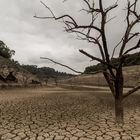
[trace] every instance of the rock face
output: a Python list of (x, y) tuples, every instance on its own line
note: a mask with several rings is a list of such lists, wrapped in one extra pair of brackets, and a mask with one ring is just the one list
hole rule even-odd
[(6, 82), (13, 82), (17, 83), (18, 81), (16, 77), (17, 76), (14, 76), (13, 72), (9, 72), (9, 73), (6, 78), (5, 77)]
[(15, 83), (23, 85), (27, 85), (33, 82), (32, 81), (32, 80), (39, 81), (40, 81), (38, 77), (32, 74), (26, 70), (22, 68), (21, 67), (14, 64), (9, 60), (4, 58), (0, 56), (0, 82), (1, 84), (5, 83), (12, 84), (10, 83)]
[(16, 73), (15, 76), (17, 77), (18, 81), (18, 83), (23, 84), (28, 84), (32, 83), (32, 80), (36, 80), (39, 81), (39, 79), (35, 76), (28, 72), (27, 72), (20, 71)]

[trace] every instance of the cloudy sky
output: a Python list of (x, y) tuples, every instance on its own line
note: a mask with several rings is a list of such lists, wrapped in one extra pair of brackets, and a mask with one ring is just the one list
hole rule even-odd
[[(64, 24), (60, 23), (50, 20), (44, 20), (33, 18), (34, 15), (45, 16), (49, 15), (49, 12), (41, 5), (40, 0), (0, 0), (0, 40), (4, 41), (7, 46), (12, 49), (16, 51), (14, 59), (19, 61), (22, 64), (31, 64), (41, 66), (49, 66), (61, 71), (65, 71), (70, 72), (70, 71), (62, 67), (53, 64), (45, 60), (41, 60), (40, 57), (48, 57), (58, 61), (80, 71), (83, 71), (86, 66), (92, 65), (96, 62), (91, 62), (88, 58), (79, 53), (78, 49), (83, 49), (87, 51), (96, 56), (100, 56), (99, 55), (98, 49), (92, 46), (84, 41), (77, 40), (75, 35), (67, 34), (64, 30)], [(52, 8), (56, 15), (69, 14), (73, 15), (77, 19), (79, 23), (84, 23), (88, 20), (88, 16), (78, 11), (85, 6), (80, 0), (69, 0), (63, 4), (62, 0), (44, 0), (42, 1)], [(114, 43), (117, 43), (124, 30), (119, 27), (126, 27), (122, 25), (124, 18), (125, 13), (124, 10), (120, 10), (125, 8), (125, 0), (120, 0), (119, 2), (120, 6), (115, 10), (113, 14), (120, 18), (119, 21), (117, 18), (108, 25), (109, 35), (108, 33), (109, 42), (109, 46), (113, 46), (115, 46)], [(114, 0), (110, 0), (106, 5), (111, 5)], [(113, 32), (111, 27), (115, 30)], [(111, 47), (110, 48), (110, 52), (112, 51)]]

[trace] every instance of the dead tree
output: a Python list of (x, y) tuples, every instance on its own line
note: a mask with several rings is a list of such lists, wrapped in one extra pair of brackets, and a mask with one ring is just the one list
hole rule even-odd
[[(92, 43), (97, 46), (98, 46), (101, 56), (102, 57), (96, 57), (83, 50), (79, 50), (81, 53), (85, 55), (91, 59), (99, 62), (106, 66), (106, 70), (103, 71), (104, 76), (113, 95), (115, 100), (115, 108), (116, 122), (119, 123), (123, 123), (123, 100), (130, 95), (139, 89), (140, 89), (140, 85), (137, 86), (132, 89), (126, 93), (123, 92), (124, 84), (124, 79), (122, 69), (123, 65), (128, 54), (137, 49), (140, 48), (140, 31), (134, 32), (134, 28), (140, 23), (140, 15), (138, 11), (138, 0), (128, 1), (126, 9), (126, 18), (124, 22), (126, 26), (124, 34), (117, 45), (115, 46), (112, 54), (109, 53), (108, 39), (106, 34), (107, 30), (106, 29), (106, 25), (109, 21), (113, 19), (114, 18), (108, 19), (108, 14), (113, 10), (119, 6), (117, 2), (110, 6), (106, 8), (104, 7), (103, 0), (99, 0), (96, 4), (94, 0), (82, 0), (85, 4), (86, 8), (81, 10), (82, 11), (86, 12), (87, 14), (91, 16), (91, 20), (89, 24), (85, 25), (79, 24), (76, 19), (74, 19), (71, 15), (65, 14), (61, 16), (56, 16), (54, 13), (45, 3), (41, 2), (45, 7), (48, 11), (51, 16), (42, 17), (38, 16), (34, 16), (37, 18), (44, 19), (53, 19), (57, 21), (61, 21), (60, 20), (64, 23), (66, 32), (71, 33), (76, 33), (80, 39), (85, 40), (86, 40), (90, 43)], [(116, 48), (119, 49), (118, 58), (118, 62), (119, 62), (117, 66), (113, 64), (111, 60), (114, 56), (114, 55)], [(130, 48), (128, 48), (128, 44), (136, 38), (138, 39), (135, 45)], [(99, 25), (96, 21), (100, 21)]]

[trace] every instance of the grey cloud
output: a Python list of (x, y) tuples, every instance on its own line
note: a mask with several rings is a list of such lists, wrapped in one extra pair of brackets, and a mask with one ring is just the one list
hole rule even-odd
[[(41, 5), (40, 0), (29, 0), (25, 2), (25, 0), (1, 0), (0, 3), (0, 39), (4, 41), (10, 48), (15, 50), (17, 54), (13, 57), (21, 63), (30, 64), (37, 64), (40, 66), (51, 66), (57, 69), (62, 71), (64, 70), (68, 71), (68, 70), (50, 63), (51, 62), (45, 61), (40, 59), (40, 56), (49, 57), (62, 63), (69, 65), (74, 68), (83, 71), (86, 66), (97, 62), (90, 62), (89, 59), (78, 52), (78, 49), (83, 49), (87, 51), (96, 56), (100, 56), (99, 52), (96, 46), (91, 45), (84, 41), (76, 40), (76, 35), (68, 34), (62, 30), (64, 30), (63, 24), (55, 21), (49, 20), (41, 20), (32, 17), (36, 14), (42, 16), (48, 16), (49, 14), (46, 8)], [(83, 12), (79, 12), (80, 9), (86, 6), (84, 3), (79, 0), (67, 0), (67, 2), (63, 3), (62, 0), (44, 0), (44, 2), (52, 8), (56, 15), (69, 14), (76, 18), (78, 23), (85, 23), (89, 21), (89, 17)], [(106, 29), (109, 30), (107, 34), (108, 39), (109, 43), (108, 43), (110, 52), (112, 52), (113, 47), (119, 40), (126, 26), (123, 26), (125, 14), (125, 11), (120, 9), (124, 9), (126, 1), (119, 0), (120, 7), (114, 10), (113, 14), (108, 15), (110, 19), (112, 17), (117, 14), (117, 18), (109, 22)], [(111, 0), (109, 1), (105, 1), (105, 5), (111, 5), (115, 0)], [(139, 27), (136, 29), (139, 30)]]

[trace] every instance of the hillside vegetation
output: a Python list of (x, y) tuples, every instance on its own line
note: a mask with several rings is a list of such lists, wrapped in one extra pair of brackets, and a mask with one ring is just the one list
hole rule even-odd
[(21, 67), (33, 74), (36, 75), (42, 79), (55, 78), (56, 78), (56, 77), (60, 79), (67, 78), (71, 77), (72, 75), (73, 74), (68, 74), (64, 72), (60, 72), (55, 70), (55, 69), (48, 67), (40, 67), (40, 68), (35, 65), (21, 65)]
[[(126, 60), (123, 66), (125, 67), (128, 66), (140, 65), (140, 52), (136, 53), (127, 55), (129, 56), (126, 58)], [(96, 72), (97, 71), (104, 70), (105, 68), (105, 66), (103, 64), (99, 63), (96, 65), (86, 67), (84, 73)], [(118, 63), (117, 58), (113, 58), (112, 60), (112, 64), (116, 66), (118, 65)]]

